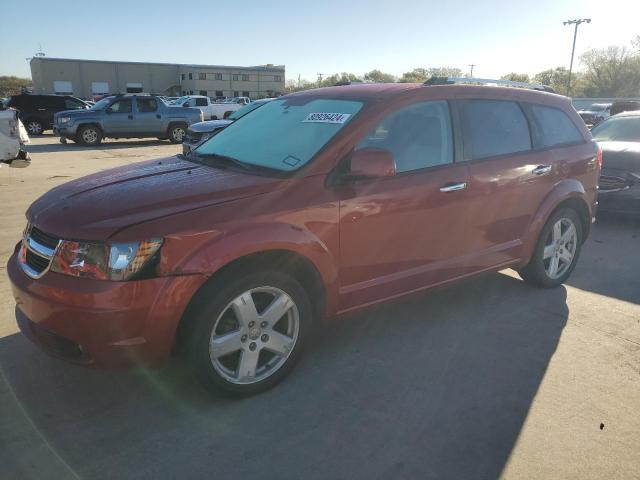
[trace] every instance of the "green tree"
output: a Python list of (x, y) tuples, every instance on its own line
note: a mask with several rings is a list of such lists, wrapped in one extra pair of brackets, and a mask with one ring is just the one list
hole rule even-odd
[(581, 55), (580, 59), (585, 68), (583, 79), (583, 91), (586, 96), (597, 97), (620, 97), (640, 95), (640, 54), (630, 51), (625, 47), (611, 46), (604, 49), (595, 49), (588, 51)]
[[(564, 67), (557, 67), (553, 69), (549, 69), (538, 73), (532, 78), (534, 82), (552, 87), (555, 91), (561, 94), (565, 94), (567, 89), (568, 75), (568, 70)], [(575, 96), (575, 89), (572, 89)], [(573, 85), (575, 83), (575, 79), (572, 82)]]
[(24, 89), (32, 87), (32, 81), (28, 78), (24, 78), (13, 76), (0, 76), (0, 96), (5, 97), (16, 94), (20, 93)]
[(409, 72), (405, 72), (399, 80), (399, 82), (406, 83), (421, 83), (432, 77), (462, 77), (462, 69), (450, 67), (438, 67), (436, 68), (415, 68)]
[(351, 73), (343, 72), (339, 74), (336, 73), (325, 78), (321, 81), (319, 86), (324, 87), (334, 86), (335, 84), (343, 82), (357, 81), (360, 80), (357, 75)]
[(396, 81), (396, 77), (394, 75), (380, 71), (381, 70), (374, 69), (369, 72), (365, 73), (363, 77), (365, 81), (370, 81), (376, 83), (392, 83)]
[(286, 81), (285, 90), (287, 93), (291, 93), (299, 91), (308, 90), (316, 87), (316, 84), (307, 80), (302, 79), (299, 81), (290, 79)]
[(530, 78), (528, 74), (522, 74), (513, 72), (508, 74), (501, 77), (502, 80), (506, 80), (518, 82), (524, 82), (526, 83), (530, 82)]

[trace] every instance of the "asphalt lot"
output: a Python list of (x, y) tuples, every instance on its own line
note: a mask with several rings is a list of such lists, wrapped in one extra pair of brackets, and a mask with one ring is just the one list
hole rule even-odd
[(0, 478), (150, 478), (391, 479), (443, 478), (628, 479), (640, 477), (640, 223), (611, 218), (597, 222), (568, 285), (552, 290), (538, 290), (526, 285), (508, 269), (332, 322), (315, 340), (293, 374), (276, 388), (257, 397), (239, 400), (208, 394), (177, 364), (160, 371), (95, 371), (72, 366), (45, 356), (18, 333), (4, 264), (24, 227), (24, 210), (38, 196), (57, 184), (104, 168), (176, 153), (181, 147), (158, 141), (111, 141), (96, 149), (59, 145), (53, 137), (35, 138), (30, 147), (34, 163), (26, 169), (0, 168), (0, 202), (2, 206), (0, 238)]

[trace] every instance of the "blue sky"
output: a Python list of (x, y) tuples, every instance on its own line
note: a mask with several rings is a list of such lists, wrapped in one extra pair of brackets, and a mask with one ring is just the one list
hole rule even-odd
[(236, 65), (285, 64), (288, 79), (304, 78), (315, 81), (317, 72), (328, 74), (344, 71), (360, 74), (375, 68), (398, 75), (415, 67), (453, 66), (468, 70), (468, 63), (475, 63), (474, 76), (495, 77), (514, 71), (532, 74), (554, 66), (568, 66), (573, 29), (562, 25), (562, 20), (591, 16), (593, 23), (580, 26), (577, 52), (614, 44), (627, 45), (639, 33), (640, 0), (536, 0), (531, 2), (488, 0), (461, 0), (457, 2), (414, 0), (323, 0), (312, 2), (281, 0), (235, 2), (226, 0), (146, 1), (127, 2), (118, 0), (56, 2), (51, 0), (22, 2), (7, 0), (1, 8), (4, 21), (0, 33), (0, 75), (12, 74), (29, 77), (28, 59), (41, 47), (47, 55), (53, 57)]

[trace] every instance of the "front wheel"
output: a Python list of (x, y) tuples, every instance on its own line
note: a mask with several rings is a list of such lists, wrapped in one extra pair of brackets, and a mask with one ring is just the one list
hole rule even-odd
[(533, 255), (528, 265), (519, 270), (520, 276), (526, 281), (541, 287), (550, 288), (560, 285), (570, 276), (578, 260), (582, 245), (583, 234), (581, 221), (576, 211), (570, 208), (562, 208), (553, 214), (544, 226)]
[(206, 294), (200, 297), (205, 299), (195, 311), (188, 338), (188, 353), (190, 361), (197, 375), (206, 387), (213, 389), (220, 388), (228, 392), (241, 395), (249, 395), (261, 392), (275, 385), (291, 371), (301, 354), (305, 337), (310, 328), (312, 311), (308, 296), (302, 286), (290, 275), (279, 272), (262, 272), (239, 276), (221, 284), (211, 285), (211, 295)]
[(79, 128), (77, 135), (77, 142), (85, 146), (94, 146), (100, 144), (102, 140), (102, 133), (100, 129), (93, 125), (86, 125)]
[(40, 135), (42, 134), (44, 130), (44, 126), (42, 122), (38, 119), (36, 118), (32, 118), (34, 119), (29, 119), (26, 123), (26, 127), (28, 134), (33, 136), (36, 135)]

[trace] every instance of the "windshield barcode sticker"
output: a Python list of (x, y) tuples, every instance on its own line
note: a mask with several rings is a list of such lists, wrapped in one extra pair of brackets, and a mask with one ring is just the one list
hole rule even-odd
[(342, 124), (346, 122), (352, 114), (338, 113), (310, 113), (303, 121), (303, 123), (323, 123)]

